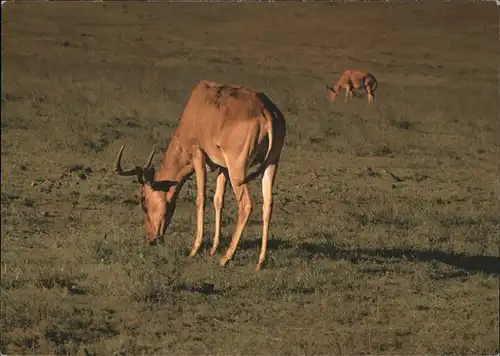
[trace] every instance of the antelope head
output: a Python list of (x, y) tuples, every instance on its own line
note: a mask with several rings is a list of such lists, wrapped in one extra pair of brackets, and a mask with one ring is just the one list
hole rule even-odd
[(328, 94), (328, 98), (330, 101), (334, 101), (337, 95), (337, 93), (332, 85), (326, 85), (326, 87)]
[(156, 242), (161, 241), (170, 222), (175, 208), (175, 189), (169, 189), (177, 184), (169, 181), (155, 181), (155, 169), (151, 166), (156, 148), (153, 149), (146, 163), (143, 167), (137, 166), (134, 168), (124, 170), (121, 166), (121, 160), (125, 145), (122, 145), (116, 159), (114, 167), (115, 173), (121, 176), (136, 176), (140, 187), (139, 194), (141, 207), (145, 214), (145, 223), (147, 234), (147, 239), (150, 244), (156, 244)]

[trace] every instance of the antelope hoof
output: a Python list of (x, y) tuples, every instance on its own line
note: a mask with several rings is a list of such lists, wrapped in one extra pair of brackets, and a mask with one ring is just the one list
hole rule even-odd
[(228, 258), (224, 256), (224, 257), (221, 258), (219, 263), (222, 267), (226, 266), (226, 265), (229, 260), (229, 258)]
[(258, 263), (255, 268), (255, 272), (259, 272), (261, 269), (261, 265), (262, 264)]
[(197, 254), (198, 248), (199, 247), (193, 247), (191, 251), (190, 252), (189, 257), (192, 258)]
[(212, 248), (209, 253), (209, 257), (210, 255), (211, 257), (215, 254), (216, 250), (216, 248)]

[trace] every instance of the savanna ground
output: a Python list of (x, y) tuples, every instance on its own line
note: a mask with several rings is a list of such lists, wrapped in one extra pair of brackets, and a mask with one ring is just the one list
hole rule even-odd
[[(12, 354), (493, 354), (499, 352), (498, 289), (498, 141), (497, 81), (498, 10), (494, 4), (275, 3), (254, 4), (63, 3), (7, 4), (2, 10), (2, 58), (1, 329), (1, 353)], [(236, 216), (236, 203), (228, 186), (223, 219), (223, 245), (212, 259), (207, 255), (213, 232), (213, 175), (209, 175), (205, 248), (194, 260), (186, 256), (194, 238), (195, 185), (192, 180), (184, 187), (164, 246), (147, 247), (135, 181), (114, 175), (111, 165), (121, 144), (127, 143), (123, 165), (143, 164), (153, 145), (164, 150), (190, 92), (201, 78), (239, 84), (267, 93), (286, 114), (288, 132), (276, 185), (272, 233), (265, 270), (254, 273), (261, 236), (261, 180), (251, 183), (255, 209), (232, 263), (222, 269), (217, 263), (228, 244)], [(349, 66), (372, 71), (380, 81), (373, 108), (368, 106), (365, 97), (328, 104), (324, 87)]]

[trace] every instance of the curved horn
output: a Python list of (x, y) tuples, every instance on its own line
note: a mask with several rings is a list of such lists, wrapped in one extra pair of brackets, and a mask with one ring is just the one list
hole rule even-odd
[(151, 166), (154, 155), (155, 155), (156, 147), (153, 147), (153, 149), (151, 153), (145, 166), (143, 167), (147, 168), (150, 168)]
[(114, 171), (119, 175), (123, 176), (127, 176), (138, 175), (137, 168), (123, 170), (121, 166), (121, 160), (123, 153), (125, 145), (124, 143), (121, 147), (116, 159), (114, 167)]

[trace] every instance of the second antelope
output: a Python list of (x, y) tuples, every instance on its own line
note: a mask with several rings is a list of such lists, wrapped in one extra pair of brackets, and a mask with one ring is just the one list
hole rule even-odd
[(377, 81), (374, 76), (370, 73), (365, 72), (357, 70), (345, 70), (337, 82), (333, 85), (326, 85), (328, 92), (328, 97), (330, 101), (334, 101), (336, 97), (339, 93), (341, 89), (345, 89), (345, 101), (347, 102), (348, 98), (352, 98), (353, 94), (352, 93), (353, 89), (363, 89), (366, 91), (368, 98), (368, 103), (373, 103), (374, 97), (374, 93), (377, 88)]
[[(215, 233), (210, 253), (211, 257), (216, 251), (220, 237), (221, 215), (226, 184), (228, 179), (232, 186), (238, 206), (238, 219), (229, 248), (219, 262), (223, 267), (233, 256), (253, 208), (248, 186), (249, 182), (262, 174), (263, 212), (262, 242), (256, 270), (260, 269), (266, 255), (267, 244), (272, 207), (272, 190), (286, 133), (286, 128), (283, 114), (265, 94), (252, 91), (243, 87), (218, 83), (210, 81), (201, 81), (193, 90), (184, 110), (179, 123), (163, 155), (161, 167), (157, 173), (151, 165), (155, 150), (153, 150), (145, 166), (125, 170), (121, 168), (121, 161), (124, 145), (120, 149), (114, 167), (116, 174), (124, 176), (136, 176), (140, 185), (140, 194), (141, 206), (145, 214), (145, 221), (149, 243), (154, 243), (162, 238), (173, 217), (177, 197), (183, 185), (190, 176), (195, 172), (197, 188), (197, 221), (195, 238), (189, 256), (194, 257), (200, 248), (204, 232), (204, 210), (205, 204), (206, 170), (217, 171), (216, 188), (213, 201), (215, 209)], [(249, 174), (248, 169), (253, 166), (257, 166), (256, 170)]]

